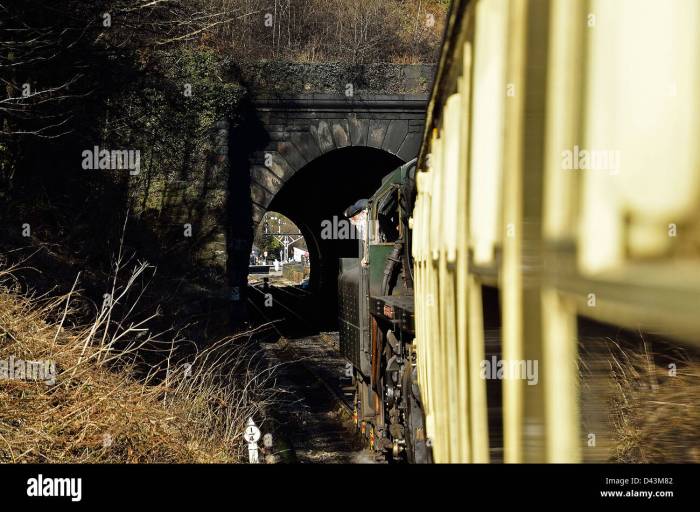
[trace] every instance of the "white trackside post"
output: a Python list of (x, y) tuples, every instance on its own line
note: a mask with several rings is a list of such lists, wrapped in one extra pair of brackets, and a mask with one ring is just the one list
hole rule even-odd
[(249, 418), (246, 427), (244, 435), (245, 440), (248, 444), (249, 463), (254, 464), (259, 463), (259, 455), (257, 442), (260, 438), (261, 434), (259, 428), (255, 424), (252, 418)]

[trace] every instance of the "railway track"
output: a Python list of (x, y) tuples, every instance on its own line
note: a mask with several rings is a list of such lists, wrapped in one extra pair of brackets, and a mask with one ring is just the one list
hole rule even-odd
[[(343, 378), (346, 361), (337, 350), (337, 333), (317, 333), (290, 337), (290, 332), (298, 332), (299, 325), (310, 327), (308, 321), (295, 311), (297, 294), (273, 284), (268, 285), (263, 291), (261, 282), (251, 284), (250, 308), (261, 320), (272, 325), (270, 335), (260, 340), (261, 348), (270, 365), (279, 365), (277, 385), (285, 389), (289, 399), (274, 412), (278, 431), (275, 436), (282, 439), (286, 452), (279, 459), (284, 462), (313, 463), (348, 463), (353, 462), (374, 463), (376, 454), (366, 449), (353, 421), (354, 394), (349, 393), (351, 380)], [(272, 294), (274, 307), (265, 307), (264, 302), (268, 293)]]
[[(353, 410), (353, 398), (346, 391), (349, 386), (339, 386), (330, 382), (338, 379), (333, 379), (328, 375), (322, 375), (322, 372), (317, 368), (304, 363), (305, 357), (294, 344), (287, 342), (282, 330), (273, 323), (276, 332), (284, 342), (288, 352), (293, 356), (291, 360), (300, 362), (314, 379), (318, 381), (337, 401), (340, 406), (348, 413), (352, 414)], [(292, 297), (298, 297), (286, 287), (280, 287), (273, 284), (269, 286), (269, 291), (264, 291), (260, 289), (263, 284), (251, 286), (251, 289), (261, 294), (272, 293), (282, 293)], [(318, 337), (327, 347), (335, 352), (338, 352), (337, 333), (320, 333)], [(278, 298), (274, 302), (287, 313), (291, 314), (294, 318), (309, 326), (309, 322)], [(280, 322), (271, 319), (270, 315), (266, 314), (259, 305), (252, 302), (253, 307), (258, 313), (269, 321), (279, 323), (285, 322), (286, 318), (278, 319)], [(304, 295), (309, 293), (302, 290), (296, 289)]]

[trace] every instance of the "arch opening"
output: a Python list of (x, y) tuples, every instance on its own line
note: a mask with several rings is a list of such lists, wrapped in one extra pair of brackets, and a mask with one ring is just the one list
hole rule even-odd
[[(274, 266), (276, 262), (278, 268), (291, 264), (299, 264), (303, 266), (309, 266), (308, 251), (306, 241), (299, 227), (292, 221), (281, 213), (269, 210), (265, 214), (258, 225), (253, 242), (250, 259), (251, 265)], [(290, 281), (300, 281), (294, 284), (302, 284), (302, 280), (294, 278)]]
[(334, 150), (317, 158), (295, 173), (284, 185), (269, 204), (268, 211), (279, 212), (288, 218), (297, 226), (304, 237), (309, 254), (310, 268), (308, 287), (309, 294), (305, 304), (297, 306), (299, 314), (304, 317), (306, 325), (301, 329), (305, 332), (337, 330), (337, 293), (338, 259), (345, 257), (358, 257), (358, 241), (352, 238), (344, 239), (324, 236), (323, 228), (344, 219), (343, 211), (358, 200), (368, 198), (380, 187), (383, 177), (405, 162), (401, 158), (383, 150), (367, 147), (347, 147)]

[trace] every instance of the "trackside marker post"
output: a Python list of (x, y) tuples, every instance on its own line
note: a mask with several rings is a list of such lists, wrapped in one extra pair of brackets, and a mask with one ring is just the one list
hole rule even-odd
[(249, 463), (254, 464), (259, 463), (259, 455), (257, 442), (260, 438), (261, 434), (259, 428), (255, 424), (252, 418), (249, 418), (246, 427), (244, 434), (244, 438), (248, 444)]

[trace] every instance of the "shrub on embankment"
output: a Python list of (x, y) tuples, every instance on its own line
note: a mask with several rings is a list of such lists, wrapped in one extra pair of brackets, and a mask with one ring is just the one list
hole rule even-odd
[(671, 363), (658, 363), (652, 354), (640, 352), (627, 352), (611, 360), (611, 378), (614, 388), (610, 407), (616, 441), (614, 461), (625, 463), (700, 463), (700, 362), (682, 358)]
[(580, 355), (582, 415), (583, 460), (589, 462), (648, 463), (700, 463), (700, 354), (691, 347), (682, 347), (661, 337), (622, 330), (608, 336), (587, 338), (580, 346)]
[[(16, 282), (7, 270), (0, 270), (0, 463), (139, 463), (238, 462), (242, 453), (242, 433), (249, 416), (259, 417), (271, 395), (264, 385), (272, 373), (263, 366), (256, 369), (247, 337), (225, 338), (205, 349), (183, 357), (175, 355), (173, 342), (148, 330), (148, 318), (132, 318), (118, 313), (120, 301), (124, 301), (147, 267), (139, 265), (134, 268), (123, 284), (116, 284), (113, 301), (106, 301), (96, 312), (91, 323), (75, 323), (71, 306), (79, 293), (75, 291), (60, 297), (32, 297), (18, 293)], [(138, 354), (146, 348), (161, 351), (161, 364), (147, 364)]]

